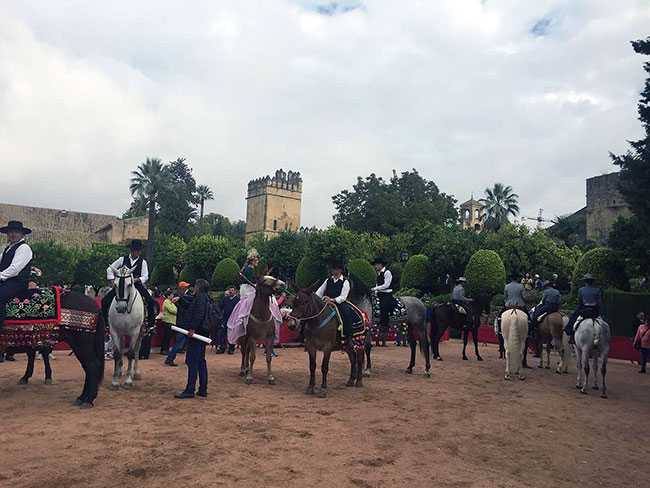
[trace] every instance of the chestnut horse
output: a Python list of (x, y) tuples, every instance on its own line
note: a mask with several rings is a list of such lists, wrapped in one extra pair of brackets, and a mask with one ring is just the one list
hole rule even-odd
[(553, 312), (544, 316), (539, 323), (537, 338), (537, 348), (540, 354), (540, 359), (539, 368), (544, 368), (544, 363), (543, 344), (545, 341), (547, 345), (546, 364), (546, 369), (550, 369), (550, 364), (551, 342), (554, 343), (560, 357), (560, 361), (556, 370), (557, 374), (568, 373), (568, 361), (570, 356), (569, 352), (570, 348), (568, 341), (568, 337), (564, 332), (564, 319), (559, 312)]

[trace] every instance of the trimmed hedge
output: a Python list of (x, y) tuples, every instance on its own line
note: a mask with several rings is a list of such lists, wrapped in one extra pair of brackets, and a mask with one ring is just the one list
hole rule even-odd
[(196, 280), (196, 279), (200, 277), (198, 272), (188, 265), (186, 265), (181, 272), (179, 276), (179, 281), (184, 281), (192, 285)]
[(401, 275), (400, 285), (402, 289), (412, 288), (419, 290), (428, 290), (431, 286), (433, 282), (433, 273), (430, 262), (428, 257), (420, 254), (412, 256), (407, 262)]
[(296, 272), (296, 283), (299, 287), (304, 288), (308, 287), (317, 281), (326, 279), (329, 272), (327, 268), (322, 262), (314, 261), (307, 257), (303, 257), (299, 263)]
[(468, 280), (467, 285), (467, 291), (470, 296), (479, 293), (490, 293), (495, 294), (502, 293), (505, 285), (506, 273), (504, 265), (501, 259), (497, 253), (491, 250), (482, 249), (473, 254), (469, 261), (465, 270), (465, 276)]
[(368, 261), (364, 259), (352, 259), (348, 264), (348, 270), (360, 278), (368, 288), (376, 287), (376, 281), (377, 275), (376, 271), (372, 265), (368, 263)]
[(573, 287), (572, 292), (576, 295), (577, 291), (583, 284), (582, 279), (585, 274), (590, 273), (594, 275), (596, 279), (596, 285), (603, 290), (611, 288), (627, 291), (629, 290), (629, 281), (625, 269), (625, 262), (620, 254), (611, 249), (602, 247), (600, 248), (595, 248), (585, 253), (576, 265), (573, 276)]
[(608, 289), (604, 293), (605, 318), (610, 326), (612, 336), (633, 337), (636, 332), (633, 327), (633, 322), (636, 316), (639, 311), (644, 311), (646, 315), (650, 314), (650, 294), (632, 293), (613, 289)]
[(416, 297), (420, 297), (421, 293), (420, 290), (413, 288), (401, 288), (401, 289), (393, 294), (396, 296), (403, 296)]
[(171, 268), (160, 266), (162, 265), (156, 265), (153, 269), (151, 275), (150, 281), (153, 285), (157, 285), (170, 283), (174, 283), (176, 280), (173, 270)]
[(211, 283), (216, 290), (225, 290), (227, 287), (236, 283), (236, 276), (240, 269), (240, 267), (234, 259), (230, 258), (223, 258), (217, 265), (212, 275)]

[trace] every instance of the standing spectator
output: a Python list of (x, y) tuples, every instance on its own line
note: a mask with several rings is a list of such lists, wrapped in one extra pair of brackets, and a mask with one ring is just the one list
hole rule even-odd
[(645, 316), (643, 311), (639, 311), (636, 317), (633, 322), (633, 328), (635, 335), (637, 331), (639, 327), (639, 326), (645, 323)]
[(174, 396), (181, 399), (192, 398), (195, 396), (196, 381), (198, 375), (199, 385), (198, 391), (196, 395), (202, 397), (207, 397), (207, 389), (208, 379), (207, 366), (205, 357), (206, 347), (206, 343), (199, 340), (193, 337), (195, 332), (200, 335), (209, 336), (210, 330), (205, 327), (205, 318), (210, 299), (207, 293), (209, 289), (209, 283), (205, 280), (201, 279), (197, 279), (195, 286), (195, 293), (194, 298), (190, 303), (180, 299), (178, 303), (180, 307), (187, 308), (185, 322), (188, 332), (186, 363), (188, 370), (188, 377), (187, 384), (183, 392)]
[(554, 273), (552, 276), (551, 283), (552, 287), (556, 289), (558, 289), (559, 285), (559, 279), (558, 274)]
[(451, 277), (450, 278), (450, 274), (446, 274), (446, 276), (444, 282), (445, 285), (449, 285), (448, 286), (453, 284), (453, 281)]
[(523, 284), (525, 288), (526, 292), (528, 292), (532, 291), (533, 287), (533, 281), (530, 275), (530, 273), (526, 273), (524, 277), (521, 281), (521, 284)]
[[(226, 291), (224, 296), (220, 301), (218, 306), (222, 313), (222, 326), (217, 335), (217, 347), (216, 354), (223, 354), (226, 350), (227, 323), (235, 306), (240, 300), (234, 285), (231, 285)], [(234, 352), (235, 345), (233, 344), (228, 346), (228, 354), (233, 354)]]
[(642, 359), (640, 364), (641, 368), (638, 373), (646, 374), (646, 364), (650, 356), (650, 333), (648, 333), (650, 330), (650, 319), (646, 319), (645, 323), (641, 324), (638, 329), (635, 336), (634, 341), (635, 345), (638, 341), (640, 342)]
[(163, 337), (161, 347), (160, 354), (169, 354), (169, 347), (172, 336), (171, 326), (177, 324), (177, 308), (174, 302), (172, 301), (173, 297), (171, 290), (166, 290), (163, 295), (165, 298), (163, 304)]
[[(177, 312), (176, 323), (177, 327), (186, 329), (184, 318), (185, 312), (183, 307), (179, 307), (178, 304), (180, 300), (186, 301), (190, 301), (194, 298), (190, 291), (188, 294), (189, 284), (183, 281), (179, 283), (178, 290), (172, 300), (173, 303), (177, 305)], [(174, 344), (165, 361), (165, 365), (170, 366), (178, 366), (174, 361), (179, 351), (185, 346), (186, 336), (181, 333), (177, 333), (175, 339)]]
[(536, 290), (541, 291), (543, 290), (543, 282), (538, 274), (535, 274), (534, 287)]

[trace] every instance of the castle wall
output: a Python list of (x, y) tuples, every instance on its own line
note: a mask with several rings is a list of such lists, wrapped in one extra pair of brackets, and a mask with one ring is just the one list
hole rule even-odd
[(605, 243), (615, 221), (620, 217), (630, 217), (631, 213), (627, 204), (617, 189), (618, 177), (618, 173), (612, 173), (591, 178), (586, 180), (586, 195), (587, 205), (586, 210), (587, 232), (587, 238), (595, 241), (601, 244)]

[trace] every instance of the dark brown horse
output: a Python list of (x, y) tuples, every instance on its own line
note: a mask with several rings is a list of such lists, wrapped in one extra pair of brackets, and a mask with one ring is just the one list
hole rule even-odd
[[(293, 297), (293, 306), (289, 323), (290, 330), (297, 330), (302, 322), (304, 326), (305, 346), (309, 355), (310, 381), (304, 394), (310, 395), (314, 394), (315, 384), (316, 356), (318, 351), (323, 351), (323, 358), (321, 366), (322, 376), (321, 390), (316, 394), (320, 398), (325, 398), (327, 394), (327, 378), (331, 353), (342, 349), (341, 336), (338, 330), (338, 323), (334, 306), (330, 304), (326, 304), (315, 292), (320, 283), (318, 282), (303, 290), (294, 283), (290, 283), (297, 294)], [(365, 348), (369, 345), (370, 335), (366, 333), (364, 348), (355, 349), (353, 345), (352, 336), (347, 339), (346, 347), (351, 367), (350, 376), (346, 386), (351, 387), (363, 387), (363, 372)]]
[(468, 360), (466, 353), (466, 349), (470, 331), (472, 334), (477, 361), (482, 361), (478, 348), (478, 332), (482, 313), (489, 314), (490, 311), (491, 295), (486, 293), (480, 293), (475, 296), (472, 303), (473, 315), (473, 323), (470, 329), (465, 328), (466, 317), (458, 313), (452, 305), (448, 304), (439, 305), (433, 308), (431, 316), (431, 342), (434, 359), (442, 361), (439, 351), (439, 342), (448, 327), (462, 331), (463, 343), (463, 347), (462, 356), (463, 360)]
[(270, 309), (270, 298), (275, 293), (286, 290), (286, 283), (269, 275), (271, 274), (267, 266), (261, 274), (255, 269), (254, 274), (257, 282), (255, 296), (245, 335), (238, 340), (241, 347), (242, 359), (240, 376), (246, 376), (246, 384), (251, 384), (253, 380), (253, 367), (256, 355), (256, 343), (264, 339), (267, 352), (266, 358), (267, 366), (267, 380), (270, 385), (275, 385), (275, 380), (271, 371), (272, 350), (276, 330), (275, 321)]

